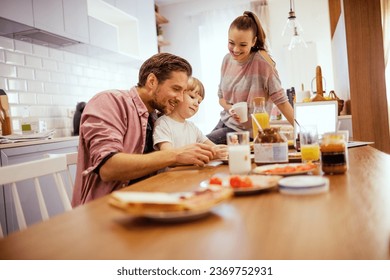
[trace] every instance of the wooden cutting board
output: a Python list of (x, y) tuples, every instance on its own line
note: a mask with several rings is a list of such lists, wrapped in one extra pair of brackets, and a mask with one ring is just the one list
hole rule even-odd
[(323, 90), (322, 75), (322, 71), (320, 66), (317, 66), (316, 69), (316, 94), (312, 99), (312, 101), (326, 101), (326, 100), (323, 95)]

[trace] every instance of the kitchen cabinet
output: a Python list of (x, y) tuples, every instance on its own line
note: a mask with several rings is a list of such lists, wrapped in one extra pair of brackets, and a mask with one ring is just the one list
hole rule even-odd
[(79, 1), (81, 0), (63, 0), (64, 21), (64, 25), (65, 35), (71, 38), (85, 43), (89, 43), (89, 33), (88, 16), (87, 3), (85, 0)]
[[(65, 153), (77, 151), (78, 145), (78, 137), (67, 137), (69, 138), (47, 140), (43, 141), (21, 143), (15, 144), (14, 148), (12, 144), (0, 145), (0, 153), (1, 165), (4, 166), (43, 158), (45, 154), (52, 153)], [(5, 235), (15, 231), (19, 230), (16, 218), (14, 205), (10, 188), (0, 185), (0, 220)], [(26, 182), (17, 183), (17, 186), (26, 220), (28, 226), (41, 220), (36, 195), (31, 182)], [(42, 178), (41, 182), (42, 192), (47, 205), (48, 212), (50, 217), (64, 212), (64, 210), (57, 190), (54, 186), (54, 182), (52, 177), (48, 176)], [(68, 191), (70, 193), (70, 185)], [(63, 174), (65, 179), (66, 174)]]
[(33, 0), (34, 27), (68, 38), (86, 43), (89, 43), (88, 18), (87, 4), (86, 0)]
[(32, 26), (34, 25), (33, 12), (32, 4), (32, 0), (1, 0), (0, 3), (0, 17), (1, 17), (17, 22)]
[(89, 22), (90, 42), (91, 45), (116, 52), (118, 52), (119, 48), (118, 43), (118, 36), (117, 31), (115, 26), (106, 23), (93, 17), (88, 17)]
[(63, 11), (62, 0), (33, 0), (34, 27), (40, 29), (60, 35), (64, 36), (64, 26)]
[(135, 19), (132, 23), (134, 26), (131, 33), (123, 33), (118, 30), (118, 39), (119, 49), (121, 45), (126, 47), (131, 50), (127, 53), (132, 53), (133, 56), (138, 57), (142, 60), (145, 60), (157, 52), (157, 40), (154, 9), (154, 0), (104, 0), (104, 2), (114, 7), (121, 12)]

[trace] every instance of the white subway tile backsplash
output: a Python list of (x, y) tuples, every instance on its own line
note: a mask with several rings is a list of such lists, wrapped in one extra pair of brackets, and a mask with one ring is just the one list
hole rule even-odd
[(89, 79), (88, 84), (88, 86), (102, 89), (103, 90), (108, 88), (109, 84), (110, 83), (106, 80), (98, 79)]
[(76, 61), (78, 65), (86, 66), (87, 67), (89, 66), (89, 62), (87, 58), (84, 56), (76, 54), (75, 57), (76, 55)]
[(129, 89), (131, 85), (135, 85), (138, 75), (138, 70), (95, 57), (71, 53), (66, 51), (14, 40), (0, 36), (0, 87), (6, 91), (11, 105), (11, 112), (16, 122), (21, 121), (25, 106), (29, 108), (30, 116), (42, 118), (46, 121), (48, 129), (56, 128), (56, 137), (71, 135), (72, 127), (72, 118), (68, 116), (68, 110), (74, 110), (78, 102), (87, 101), (99, 92), (110, 88)]
[(98, 60), (94, 58), (90, 57), (88, 58), (89, 66), (93, 68), (98, 68), (100, 67), (100, 63), (99, 60)]
[(10, 112), (12, 117), (15, 118), (20, 118), (24, 116), (26, 111), (29, 107), (29, 106), (22, 105), (18, 106), (20, 105), (16, 106), (10, 106), (11, 112)]
[(45, 82), (44, 85), (44, 91), (45, 93), (58, 94), (59, 92), (59, 85), (56, 83), (49, 83)]
[(84, 76), (87, 77), (97, 77), (97, 76), (99, 72), (97, 69), (89, 68), (85, 68), (84, 71)]
[(25, 53), (31, 54), (33, 50), (32, 48), (32, 44), (29, 42), (22, 41), (16, 40), (14, 41), (15, 51)]
[(83, 74), (83, 68), (80, 66), (73, 65), (72, 68), (72, 74), (77, 75), (78, 75), (82, 76)]
[(43, 57), (48, 57), (49, 55), (49, 48), (46, 46), (39, 45), (35, 44), (33, 44), (33, 54)]
[(1, 77), (0, 78), (0, 88), (4, 90), (8, 90), (7, 80), (5, 78)]
[(61, 83), (65, 83), (65, 75), (63, 73), (53, 72), (52, 72), (51, 76), (51, 80), (52, 82)]
[(49, 49), (49, 57), (58, 61), (62, 61), (64, 58), (64, 52), (61, 50), (50, 48)]
[(37, 106), (29, 106), (28, 108), (30, 116), (42, 117), (46, 117), (51, 116), (48, 113), (48, 111), (47, 106), (35, 105)]
[(73, 75), (67, 74), (69, 75), (65, 75), (65, 83), (68, 84), (73, 85), (77, 85), (78, 83), (78, 76), (74, 75)]
[(43, 82), (37, 81), (27, 81), (27, 85), (28, 91), (33, 92), (39, 93), (43, 92), (44, 87), (43, 86)]
[(75, 54), (67, 52), (64, 52), (64, 61), (68, 63), (75, 64), (73, 63), (77, 63), (77, 56)]
[(36, 80), (45, 82), (46, 81), (50, 81), (50, 72), (45, 70), (40, 70), (36, 69), (35, 72), (35, 78)]
[(24, 59), (24, 55), (23, 54), (7, 51), (5, 53), (5, 61), (7, 64), (20, 65), (24, 65), (25, 63)]
[(27, 91), (27, 84), (26, 80), (20, 80), (12, 79), (8, 79), (8, 89), (12, 91)]
[(32, 105), (37, 104), (36, 98), (36, 94), (28, 92), (29, 93), (20, 93), (19, 96), (19, 103), (21, 104)]
[(72, 71), (72, 65), (68, 63), (60, 62), (58, 64), (58, 71), (66, 73), (71, 73)]
[[(20, 124), (20, 120), (19, 119), (15, 119), (14, 117), (12, 119), (12, 130), (14, 131), (21, 130)], [(11, 116), (14, 116), (12, 115), (12, 109), (11, 111)]]
[(17, 67), (17, 76), (18, 78), (27, 79), (33, 80), (34, 78), (34, 70), (30, 68), (21, 67)]
[(25, 65), (31, 67), (36, 68), (40, 68), (38, 69), (42, 68), (42, 59), (38, 57), (28, 56), (26, 56), (25, 59)]
[(4, 49), (13, 50), (14, 50), (14, 40), (6, 37), (0, 36), (0, 48)]
[(73, 93), (73, 92), (79, 87), (66, 84), (64, 84), (59, 87), (59, 94), (64, 95), (68, 95)]
[(48, 94), (37, 94), (37, 104), (42, 105), (52, 105), (52, 95)]
[(15, 78), (17, 77), (16, 72), (16, 66), (0, 63), (0, 76)]
[(79, 85), (82, 86), (90, 86), (89, 81), (91, 79), (84, 77), (79, 77)]
[(48, 109), (48, 115), (50, 116), (55, 120), (59, 117), (67, 118), (67, 109), (64, 107), (57, 104), (54, 105), (54, 100), (53, 102), (53, 106), (50, 106)]
[(56, 117), (55, 122), (56, 127), (65, 128), (68, 121), (68, 119), (66, 118), (57, 118)]
[(46, 59), (42, 59), (42, 64), (44, 69), (49, 70), (56, 71), (58, 70), (57, 63), (55, 60)]
[(16, 92), (6, 92), (7, 94), (8, 99), (9, 103), (9, 104), (13, 105), (11, 104), (19, 104), (19, 94)]

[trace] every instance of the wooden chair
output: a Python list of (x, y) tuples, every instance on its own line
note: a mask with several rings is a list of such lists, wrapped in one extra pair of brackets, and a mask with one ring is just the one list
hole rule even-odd
[[(20, 230), (27, 228), (26, 220), (16, 184), (18, 182), (28, 180), (32, 180), (34, 183), (35, 191), (42, 220), (47, 220), (49, 217), (45, 201), (41, 189), (40, 178), (43, 176), (52, 175), (65, 211), (71, 210), (72, 209), (69, 197), (68, 196), (60, 173), (68, 170), (67, 159), (65, 155), (61, 155), (54, 157), (50, 157), (18, 164), (0, 167), (0, 185), (4, 185), (5, 188), (10, 187), (13, 201), (15, 206), (16, 219)], [(1, 231), (0, 234), (4, 234)]]
[(73, 188), (75, 180), (72, 175), (71, 167), (76, 165), (77, 164), (78, 152), (69, 152), (71, 153), (55, 154), (47, 154), (44, 156), (51, 158), (55, 157), (64, 156), (66, 157), (67, 169), (67, 175), (68, 181), (73, 191)]

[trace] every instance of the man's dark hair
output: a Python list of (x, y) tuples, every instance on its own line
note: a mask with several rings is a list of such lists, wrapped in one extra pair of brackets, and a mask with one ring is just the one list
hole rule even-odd
[(172, 54), (166, 53), (160, 53), (153, 56), (144, 62), (141, 67), (139, 73), (139, 77), (138, 86), (141, 87), (145, 86), (148, 75), (152, 73), (157, 77), (159, 84), (170, 78), (173, 71), (179, 71), (184, 72), (190, 77), (192, 74), (192, 67), (188, 61), (178, 56)]

